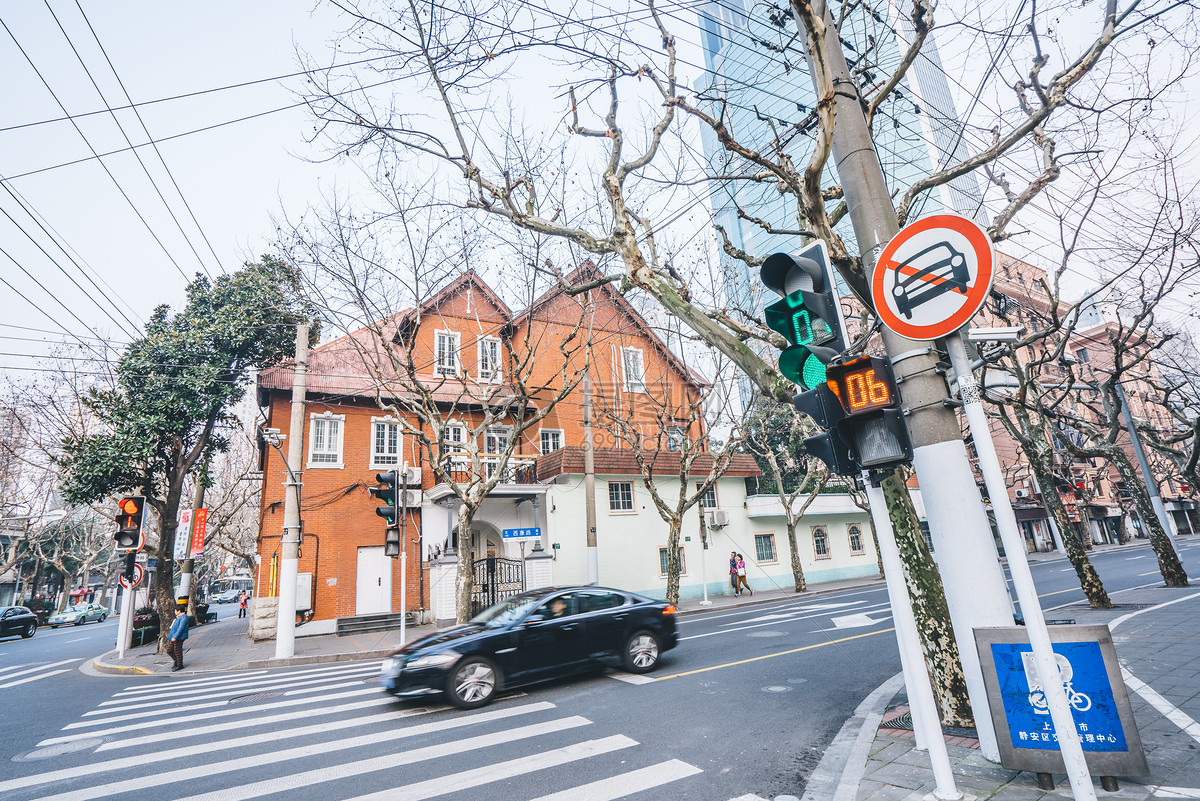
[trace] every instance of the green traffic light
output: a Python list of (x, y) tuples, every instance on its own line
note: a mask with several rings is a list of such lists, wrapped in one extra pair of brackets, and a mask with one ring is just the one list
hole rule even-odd
[(826, 382), (827, 378), (826, 366), (815, 356), (810, 353), (804, 361), (802, 371), (800, 382), (805, 389), (811, 389)]

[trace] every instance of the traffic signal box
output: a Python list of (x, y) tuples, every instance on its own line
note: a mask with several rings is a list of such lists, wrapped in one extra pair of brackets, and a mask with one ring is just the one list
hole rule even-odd
[(376, 508), (376, 514), (384, 519), (386, 523), (384, 546), (386, 556), (397, 557), (400, 553), (400, 532), (398, 526), (399, 513), (398, 492), (397, 487), (399, 476), (399, 471), (393, 470), (377, 474), (376, 478), (379, 486), (369, 488), (368, 493), (386, 504)]
[(808, 391), (823, 384), (826, 379), (826, 366), (844, 352), (847, 345), (838, 296), (829, 260), (823, 243), (817, 242), (798, 254), (776, 253), (767, 258), (761, 269), (761, 278), (765, 286), (780, 295), (782, 299), (764, 308), (765, 323), (773, 330), (785, 337), (790, 344), (779, 356), (779, 371)]
[(118, 512), (116, 516), (117, 531), (114, 533), (116, 548), (131, 552), (141, 551), (144, 546), (144, 514), (146, 503), (145, 498), (141, 496), (125, 496), (118, 503)]
[(863, 470), (880, 470), (911, 461), (912, 451), (891, 363), (886, 357), (863, 356), (829, 364), (825, 383), (795, 396), (793, 402), (797, 410), (809, 416), (828, 431), (804, 440), (805, 450), (824, 461), (832, 472), (842, 475), (857, 475)]

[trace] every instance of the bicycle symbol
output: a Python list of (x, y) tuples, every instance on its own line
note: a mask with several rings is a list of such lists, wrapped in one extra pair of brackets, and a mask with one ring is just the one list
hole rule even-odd
[[(1049, 715), (1048, 704), (1032, 652), (1022, 652), (1022, 659), (1030, 689), (1028, 699), (1035, 714)], [(1075, 691), (1072, 685), (1073, 668), (1068, 659), (1062, 655), (1055, 653), (1054, 655), (1060, 679), (1071, 707), (1079, 712), (1086, 712), (1092, 707), (1092, 700), (1088, 695)]]

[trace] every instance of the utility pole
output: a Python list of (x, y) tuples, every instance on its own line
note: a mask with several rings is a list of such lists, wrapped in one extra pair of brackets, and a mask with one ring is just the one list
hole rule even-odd
[[(883, 328), (882, 337), (901, 390), (919, 480), (967, 686), (983, 755), (998, 762), (999, 753), (973, 632), (975, 628), (1013, 625), (1012, 605), (980, 494), (974, 479), (956, 413), (949, 404), (949, 395), (936, 349), (928, 343), (909, 340)], [(833, 80), (836, 124), (833, 133), (832, 154), (869, 284), (881, 249), (899, 230), (885, 179), (862, 109), (861, 98), (847, 67), (835, 22), (824, 0), (813, 2), (814, 12), (824, 20), (825, 64)], [(814, 54), (806, 47), (806, 57), (815, 88), (820, 95)], [(795, 20), (802, 35), (807, 32), (798, 14)]]
[(300, 494), (303, 475), (299, 469), (303, 458), (304, 419), (309, 328), (307, 324), (298, 324), (295, 344), (295, 365), (289, 429), (285, 488), (284, 519), (279, 580), (276, 632), (276, 659), (289, 658), (294, 655), (296, 601), (299, 549), (301, 537)]
[(589, 359), (582, 381), (584, 397), (584, 456), (585, 478), (585, 513), (588, 584), (595, 585), (599, 583), (598, 556), (596, 526), (594, 453), (592, 419), (592, 398)]
[(1170, 543), (1173, 551), (1176, 547), (1172, 526), (1160, 496), (1156, 480), (1151, 472), (1135, 423), (1129, 403), (1120, 381), (1114, 382), (1117, 396), (1122, 406), (1122, 414), (1143, 478), (1143, 482), (1149, 495), (1152, 506), (1162, 528)]

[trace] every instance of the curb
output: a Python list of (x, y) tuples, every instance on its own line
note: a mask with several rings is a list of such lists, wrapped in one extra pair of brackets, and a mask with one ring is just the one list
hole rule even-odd
[(153, 675), (154, 671), (144, 668), (136, 666), (125, 666), (108, 664), (100, 660), (115, 652), (111, 651), (103, 655), (94, 659), (91, 664), (91, 668), (100, 673), (115, 675), (129, 674), (142, 675)]
[(802, 593), (792, 592), (783, 596), (765, 597), (759, 600), (751, 600), (735, 604), (713, 605), (706, 607), (683, 609), (677, 609), (676, 616), (686, 616), (698, 614), (733, 610), (767, 604), (797, 600), (801, 601), (820, 595), (886, 585), (883, 578), (865, 580), (862, 584), (849, 585), (835, 588), (809, 589)]
[(313, 664), (345, 662), (385, 657), (391, 654), (396, 648), (389, 648), (370, 651), (326, 654), (285, 658), (277, 658), (251, 661), (225, 669), (231, 670), (262, 669)]

